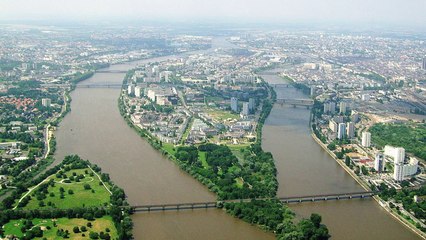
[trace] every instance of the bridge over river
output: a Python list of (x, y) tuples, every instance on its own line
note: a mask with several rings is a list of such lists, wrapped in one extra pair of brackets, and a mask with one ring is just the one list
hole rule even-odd
[[(186, 210), (215, 208), (219, 207), (224, 203), (228, 203), (249, 202), (253, 200), (272, 200), (272, 198), (259, 198), (257, 199), (243, 199), (227, 200), (215, 202), (196, 202), (186, 203), (166, 204), (144, 205), (139, 205), (131, 206), (135, 212), (144, 212), (167, 211), (173, 211)], [(377, 194), (377, 192), (367, 191), (362, 192), (340, 193), (333, 194), (329, 194), (311, 195), (304, 196), (284, 197), (278, 198), (281, 202), (288, 204), (292, 203), (315, 202), (335, 200), (339, 200), (360, 199), (369, 198)]]
[(128, 85), (124, 84), (124, 85), (120, 83), (110, 83), (104, 82), (106, 83), (96, 83), (78, 84), (77, 83), (76, 88), (115, 88), (122, 89), (120, 88), (125, 87)]

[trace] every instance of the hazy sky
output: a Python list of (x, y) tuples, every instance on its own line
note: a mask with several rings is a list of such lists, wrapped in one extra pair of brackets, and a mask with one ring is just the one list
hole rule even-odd
[(419, 26), (426, 24), (426, 0), (207, 0), (89, 0), (0, 0), (0, 21), (21, 20), (63, 20), (90, 21), (100, 19), (123, 19), (178, 20), (212, 20), (217, 19), (223, 22), (229, 21), (252, 22), (313, 22), (335, 22), (339, 23), (343, 22), (363, 24), (397, 24)]

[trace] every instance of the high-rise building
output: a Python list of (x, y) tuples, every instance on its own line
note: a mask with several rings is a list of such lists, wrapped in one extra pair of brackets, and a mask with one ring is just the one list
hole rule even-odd
[(243, 105), (242, 112), (240, 113), (244, 116), (248, 116), (249, 114), (249, 104), (248, 102), (244, 102)]
[(401, 163), (399, 163), (394, 165), (394, 172), (393, 176), (394, 180), (399, 182), (403, 180), (404, 176), (403, 169), (404, 169), (404, 165)]
[(348, 124), (347, 122), (347, 137), (349, 138), (353, 138), (355, 135), (355, 124), (353, 122), (349, 122)]
[(329, 123), (329, 128), (330, 128), (332, 132), (337, 132), (337, 129), (338, 125), (334, 120), (330, 120)]
[(395, 147), (395, 151), (394, 162), (395, 164), (400, 163), (404, 163), (405, 157), (405, 149), (400, 147), (396, 148)]
[(337, 138), (339, 139), (343, 139), (345, 137), (346, 129), (346, 124), (344, 123), (339, 123), (338, 127), (338, 131)]
[(231, 107), (231, 110), (235, 112), (238, 112), (238, 99), (236, 97), (232, 97), (231, 100), (231, 105), (230, 103)]
[(363, 147), (370, 147), (371, 145), (371, 133), (369, 132), (363, 132), (362, 135), (361, 143)]
[(423, 59), (422, 65), (422, 69), (425, 70), (426, 70), (426, 55)]
[(374, 168), (378, 173), (380, 173), (384, 171), (384, 164), (385, 166), (384, 159), (384, 155), (381, 153), (376, 153), (375, 157)]
[(252, 112), (254, 111), (255, 107), (255, 99), (253, 98), (249, 98), (249, 111)]
[(315, 86), (311, 86), (310, 89), (310, 95), (311, 97), (315, 96), (315, 90), (316, 90)]
[(140, 86), (136, 86), (135, 89), (135, 96), (139, 98), (142, 96), (143, 92), (143, 88)]
[(128, 94), (128, 95), (132, 95), (130, 94), (134, 93), (135, 87), (133, 84), (129, 84), (131, 85), (128, 85), (128, 90), (127, 88)]
[(332, 114), (335, 114), (336, 108), (336, 103), (334, 102), (330, 102), (329, 108), (329, 112)]
[(42, 101), (42, 106), (46, 107), (50, 107), (51, 105), (51, 99), (47, 98), (43, 98)]
[(359, 120), (359, 113), (357, 111), (353, 110), (352, 109), (351, 116), (351, 120), (352, 122), (357, 123)]
[(340, 110), (338, 111), (341, 113), (345, 114), (347, 110), (348, 104), (347, 102), (343, 101), (341, 101), (339, 105)]

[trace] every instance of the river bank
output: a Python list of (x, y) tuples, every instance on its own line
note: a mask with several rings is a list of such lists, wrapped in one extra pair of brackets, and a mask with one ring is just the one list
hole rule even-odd
[[(366, 182), (357, 175), (340, 159), (338, 159), (336, 155), (330, 150), (327, 147), (313, 132), (313, 130), (311, 127), (311, 135), (312, 137), (323, 149), (325, 151), (356, 181), (367, 191), (372, 191), (371, 189)], [(373, 198), (382, 208), (386, 210), (387, 213), (397, 220), (406, 227), (408, 228), (415, 233), (420, 237), (424, 239), (426, 239), (426, 234), (421, 231), (418, 229), (405, 219), (392, 210), (384, 200), (377, 195), (374, 195)]]

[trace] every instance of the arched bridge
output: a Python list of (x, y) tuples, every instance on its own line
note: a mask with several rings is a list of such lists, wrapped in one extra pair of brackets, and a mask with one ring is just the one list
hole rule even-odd
[[(271, 200), (271, 198), (259, 198), (255, 199), (245, 199), (227, 200), (216, 202), (196, 202), (188, 203), (166, 204), (144, 205), (139, 205), (131, 206), (135, 212), (145, 212), (168, 211), (174, 211), (194, 209), (201, 209), (216, 208), (225, 203), (249, 202), (253, 200)], [(289, 204), (292, 203), (315, 202), (324, 201), (337, 200), (360, 199), (369, 198), (377, 194), (377, 192), (367, 191), (362, 192), (340, 193), (333, 194), (329, 194), (311, 195), (302, 196), (286, 197), (278, 198), (281, 202)]]

